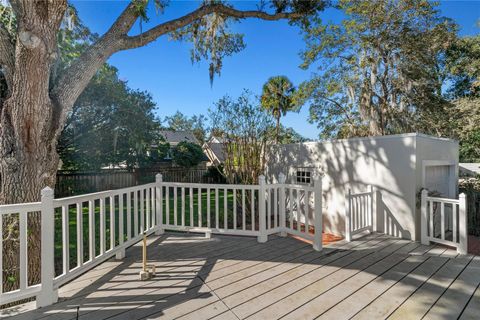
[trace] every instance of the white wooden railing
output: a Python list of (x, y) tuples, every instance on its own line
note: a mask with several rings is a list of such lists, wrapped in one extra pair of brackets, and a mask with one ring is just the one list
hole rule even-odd
[[(28, 284), (28, 254), (27, 250), (28, 246), (27, 241), (27, 223), (29, 215), (33, 213), (37, 213), (42, 211), (42, 202), (30, 203), (7, 205), (0, 206), (0, 301), (0, 305), (8, 303), (25, 298), (32, 297), (39, 293), (41, 288), (40, 284)], [(12, 232), (17, 232), (19, 243), (18, 261), (19, 267), (18, 273), (19, 283), (19, 288), (8, 292), (4, 292), (3, 287), (5, 271), (3, 262), (4, 252), (3, 239), (14, 235), (3, 234), (3, 231)], [(50, 225), (46, 224), (41, 229), (53, 230), (53, 219)], [(3, 228), (7, 223), (15, 225), (18, 227), (13, 227), (9, 230)], [(53, 261), (53, 237), (52, 239), (51, 253)], [(42, 238), (42, 249), (44, 244), (45, 239)], [(42, 192), (42, 198), (45, 196)]]
[(346, 240), (351, 241), (353, 236), (366, 231), (370, 232), (374, 232), (374, 202), (375, 194), (373, 186), (369, 185), (367, 191), (353, 194), (350, 188), (346, 196), (345, 211), (345, 224)]
[[(171, 230), (203, 232), (208, 235), (215, 234), (227, 234), (249, 236), (257, 236), (259, 242), (267, 242), (268, 235), (279, 233), (283, 235), (292, 234), (308, 240), (314, 240), (314, 246), (316, 250), (321, 250), (321, 180), (316, 180), (315, 186), (285, 184), (285, 175), (280, 175), (278, 184), (266, 184), (265, 177), (260, 176), (258, 185), (193, 184), (185, 183), (160, 182), (161, 213), (160, 228)], [(316, 228), (310, 228), (309, 222), (313, 220)], [(319, 202), (318, 206), (314, 203), (310, 203), (310, 199)]]
[(422, 244), (428, 244), (431, 242), (442, 244), (456, 248), (459, 254), (467, 254), (467, 240), (468, 239), (467, 224), (466, 199), (465, 193), (460, 194), (458, 199), (443, 198), (428, 196), (428, 190), (424, 189), (421, 193), (421, 240)]
[[(260, 176), (258, 185), (224, 185), (163, 182), (161, 175), (157, 175), (155, 183), (133, 187), (65, 198), (55, 199), (52, 188), (42, 190), (41, 202), (0, 206), (0, 305), (36, 296), (37, 307), (50, 305), (58, 300), (57, 290), (62, 285), (115, 255), (119, 259), (124, 257), (126, 248), (141, 240), (143, 233), (149, 234), (153, 232), (160, 235), (165, 229), (198, 232), (203, 232), (209, 236), (213, 233), (259, 237), (258, 242), (266, 242), (270, 234), (279, 233), (284, 236), (288, 233), (312, 241), (314, 250), (322, 250), (321, 180), (316, 178), (313, 186), (285, 184), (285, 177), (281, 175), (277, 184), (266, 184), (265, 177)], [(16, 221), (19, 243), (18, 264), (19, 287), (7, 292), (3, 291), (4, 266), (2, 262), (4, 243), (4, 223)], [(31, 253), (27, 252), (28, 216), (35, 212), (41, 216), (41, 278), (38, 284), (28, 284), (28, 260)], [(55, 237), (61, 238), (61, 257), (55, 257)], [(55, 261), (61, 261), (61, 265), (55, 265)]]

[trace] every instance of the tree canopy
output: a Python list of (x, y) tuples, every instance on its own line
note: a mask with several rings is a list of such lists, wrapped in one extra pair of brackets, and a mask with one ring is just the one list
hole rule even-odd
[(276, 132), (275, 137), (277, 143), (279, 141), (280, 129), (280, 118), (285, 115), (290, 111), (298, 110), (293, 97), (294, 97), (295, 89), (291, 81), (285, 76), (275, 76), (268, 79), (267, 82), (263, 85), (261, 99), (260, 97), (261, 107), (263, 108), (273, 116), (276, 120)]
[(426, 121), (438, 115), (446, 105), (441, 93), (445, 75), (440, 67), (443, 62), (445, 50), (456, 38), (456, 26), (449, 19), (442, 17), (431, 2), (423, 0), (393, 1), (376, 1), (364, 0), (356, 1), (340, 0), (335, 7), (344, 13), (345, 17), (340, 23), (323, 23), (319, 20), (303, 28), (307, 49), (302, 53), (303, 61), (302, 68), (313, 67), (316, 71), (311, 80), (301, 84), (301, 98), (311, 101), (310, 120), (318, 125), (324, 137), (334, 136), (379, 135), (418, 130), (438, 134), (441, 128), (424, 125)]
[(202, 147), (197, 144), (189, 142), (183, 141), (179, 143), (179, 144), (172, 148), (172, 159), (175, 164), (183, 167), (188, 168), (196, 166), (206, 159), (206, 157), (203, 152)]

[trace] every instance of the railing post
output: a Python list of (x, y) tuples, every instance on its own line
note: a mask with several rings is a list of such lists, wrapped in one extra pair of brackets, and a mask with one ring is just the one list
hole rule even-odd
[(427, 232), (428, 227), (427, 220), (427, 201), (426, 199), (428, 195), (428, 190), (424, 188), (421, 192), (421, 219), (420, 223), (421, 233), (421, 239), (420, 239), (422, 244), (427, 245), (429, 244), (428, 235), (428, 230)]
[(350, 242), (352, 240), (351, 237), (351, 189), (348, 189), (348, 191), (345, 197), (345, 237), (346, 241)]
[(280, 225), (280, 236), (285, 237), (287, 236), (286, 227), (286, 216), (285, 211), (286, 213), (285, 192), (285, 187), (284, 185), (286, 181), (286, 176), (282, 173), (280, 173), (279, 176), (278, 181), (281, 186), (279, 188), (279, 203)]
[(467, 199), (465, 194), (461, 193), (459, 196), (459, 245), (457, 248), (457, 252), (460, 254), (467, 254), (468, 250), (468, 240), (467, 217)]
[(266, 206), (265, 199), (266, 185), (265, 176), (262, 175), (258, 177), (259, 183), (259, 194), (258, 198), (259, 204), (259, 234), (257, 238), (258, 242), (262, 243), (267, 242), (268, 238), (266, 231)]
[(41, 191), (41, 289), (36, 298), (36, 303), (37, 307), (45, 307), (58, 301), (58, 291), (54, 287), (53, 283), (54, 277), (54, 206), (53, 202), (54, 198), (54, 189), (47, 187)]
[(313, 249), (317, 251), (322, 251), (322, 239), (323, 223), (322, 218), (323, 220), (322, 203), (322, 181), (321, 176), (317, 175), (314, 178), (314, 232)]
[(155, 191), (156, 189), (156, 224), (155, 235), (160, 235), (164, 233), (163, 224), (163, 188), (162, 186), (163, 178), (162, 174), (158, 173), (160, 174), (156, 174), (155, 178), (156, 186)]

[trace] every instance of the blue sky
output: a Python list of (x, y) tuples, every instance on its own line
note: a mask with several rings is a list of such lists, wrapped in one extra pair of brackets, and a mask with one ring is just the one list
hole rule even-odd
[[(286, 75), (296, 85), (309, 78), (311, 71), (305, 71), (298, 68), (301, 61), (298, 53), (305, 47), (298, 29), (290, 26), (284, 21), (269, 22), (256, 20), (246, 20), (234, 26), (234, 30), (244, 34), (246, 48), (241, 52), (225, 59), (221, 76), (215, 78), (212, 88), (209, 81), (207, 63), (192, 64), (190, 60), (190, 44), (186, 43), (170, 41), (166, 38), (161, 38), (148, 46), (118, 53), (109, 58), (109, 62), (118, 68), (121, 78), (128, 81), (130, 87), (150, 92), (157, 105), (157, 114), (161, 117), (173, 114), (178, 110), (188, 115), (205, 114), (215, 101), (226, 94), (235, 97), (245, 88), (255, 93), (260, 93), (262, 85), (272, 75)], [(77, 1), (73, 1), (83, 22), (94, 32), (102, 34), (107, 30), (128, 2), (124, 1)], [(443, 15), (454, 19), (460, 26), (462, 35), (476, 35), (480, 30), (475, 23), (480, 17), (480, 0), (478, 1), (441, 1), (440, 6)], [(143, 30), (168, 19), (175, 18), (198, 7), (198, 2), (172, 0), (164, 15), (156, 15), (153, 9), (149, 11), (150, 21), (142, 25)], [(319, 131), (316, 126), (308, 123), (308, 108), (304, 106), (299, 113), (290, 114), (281, 120), (284, 125), (292, 127), (307, 138), (317, 138)], [(330, 10), (323, 13), (322, 19), (337, 21), (342, 17), (337, 13)], [(240, 9), (253, 8), (256, 3), (251, 1), (233, 2)], [(138, 23), (133, 31), (139, 32)]]

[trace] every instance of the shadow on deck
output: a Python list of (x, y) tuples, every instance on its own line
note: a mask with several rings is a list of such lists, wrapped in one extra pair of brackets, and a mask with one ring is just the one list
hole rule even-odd
[(131, 247), (123, 261), (110, 260), (93, 269), (59, 289), (59, 302), (50, 307), (33, 310), (34, 302), (3, 311), (2, 317), (9, 316), (14, 320), (27, 319), (77, 319), (77, 307), (79, 319), (168, 319), (173, 318), (190, 319), (276, 319), (280, 318), (301, 319), (323, 318), (328, 319), (375, 319), (394, 318), (413, 319), (425, 316), (438, 319), (475, 319), (480, 308), (480, 259), (476, 256), (457, 256), (455, 251), (440, 246), (428, 246), (379, 234), (373, 234), (348, 243), (341, 241), (326, 246), (322, 252), (314, 252), (310, 245), (291, 238), (271, 237), (267, 243), (257, 243), (256, 238), (217, 236), (207, 239), (197, 235), (178, 233), (168, 233), (160, 237), (150, 236), (149, 241), (149, 263), (156, 264), (157, 276), (150, 281), (140, 281), (141, 257), (140, 245)]

